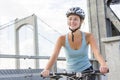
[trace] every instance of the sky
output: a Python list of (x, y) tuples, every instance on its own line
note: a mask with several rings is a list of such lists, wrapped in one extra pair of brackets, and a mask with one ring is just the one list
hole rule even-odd
[[(66, 19), (66, 15), (65, 15), (67, 10), (71, 7), (76, 6), (80, 7), (85, 11), (86, 15), (85, 19), (84, 24), (83, 24), (81, 29), (84, 31), (89, 32), (88, 23), (87, 4), (86, 0), (74, 0), (74, 3), (73, 0), (0, 0), (0, 25), (2, 25), (6, 23), (8, 23), (18, 18), (18, 19), (22, 19), (23, 18), (31, 15), (34, 14), (38, 17), (39, 21), (41, 19), (50, 26), (54, 29), (61, 33), (62, 34), (64, 34), (69, 31), (67, 25)], [(11, 33), (15, 31), (11, 29), (6, 29), (3, 31), (2, 29), (0, 32), (0, 44), (1, 48), (0, 49), (0, 53), (6, 51), (6, 53), (10, 52), (14, 52), (14, 45), (13, 47), (14, 40), (11, 34)], [(33, 51), (30, 46), (33, 46), (33, 44), (31, 44), (33, 36), (32, 38), (28, 38), (26, 41), (22, 41), (21, 44), (21, 46), (24, 46), (20, 48), (24, 51), (25, 47), (27, 53), (33, 52)], [(44, 33), (46, 34), (45, 36), (46, 38), (46, 35), (50, 35), (47, 37), (51, 37), (52, 38), (48, 38), (52, 41), (55, 42), (56, 37), (58, 37), (58, 35), (50, 36), (54, 34), (56, 33), (49, 33), (48, 27), (43, 27), (41, 28), (43, 29), (39, 28), (40, 33), (42, 30), (44, 35)], [(47, 51), (43, 49), (45, 48), (48, 51), (52, 51), (53, 47), (53, 44), (51, 44), (48, 42), (46, 42), (46, 45), (48, 46), (40, 46), (40, 50), (43, 54), (44, 53)], [(111, 6), (114, 11), (115, 11), (118, 16), (119, 18), (120, 16), (120, 10), (117, 9), (120, 9), (120, 5), (115, 5), (117, 6)], [(40, 45), (45, 45), (44, 43), (44, 39), (40, 38)], [(29, 32), (29, 30), (27, 28), (27, 33), (24, 34), (30, 33)], [(25, 35), (21, 35), (21, 36), (26, 38), (26, 36)], [(21, 30), (21, 33), (25, 32), (24, 31)], [(11, 60), (11, 64), (13, 61), (14, 60)], [(45, 25), (40, 23), (39, 23), (41, 25)], [(3, 32), (6, 30), (8, 32)], [(28, 34), (27, 37), (30, 37)], [(34, 54), (30, 54), (28, 55), (32, 55)], [(47, 31), (48, 33), (45, 33)]]
[[(85, 21), (86, 20), (84, 25), (85, 25), (82, 30), (87, 31), (89, 31), (88, 27), (87, 14), (87, 7), (86, 0), (74, 0), (74, 3), (73, 0), (0, 0), (0, 12), (1, 10), (0, 17), (0, 25), (1, 25), (16, 19), (16, 18), (20, 19), (28, 16), (34, 14), (36, 15), (50, 25), (61, 32), (61, 33), (65, 33), (65, 30), (69, 28), (65, 27), (66, 25), (67, 27), (66, 22), (66, 16), (65, 16), (67, 9), (74, 6), (78, 6), (82, 8), (83, 8), (83, 9), (86, 13), (86, 17)], [(120, 18), (120, 10), (117, 10), (120, 8), (120, 4), (112, 6), (112, 9), (115, 11), (119, 18)]]
[(110, 6), (111, 8), (115, 13), (120, 20), (120, 2), (119, 4), (111, 5)]
[[(73, 6), (78, 6), (82, 7), (86, 12), (86, 3), (85, 0), (74, 0), (74, 2), (73, 4), (73, 0), (16, 0), (18, 1), (14, 0), (0, 0), (0, 11), (1, 9), (2, 13), (0, 13), (0, 24), (2, 24), (8, 22), (17, 18), (23, 18), (30, 15), (34, 14), (41, 18), (42, 19), (47, 23), (52, 26), (56, 29), (60, 29), (62, 33), (62, 29), (64, 32), (64, 28), (60, 26), (66, 26), (66, 16), (65, 16), (67, 9)], [(85, 5), (81, 5), (81, 4), (85, 4)], [(80, 3), (78, 2), (81, 1)]]
[[(16, 19), (16, 18), (20, 19), (28, 16), (34, 14), (36, 15), (47, 23), (51, 26), (55, 28), (55, 29), (60, 31), (61, 33), (65, 33), (68, 28), (64, 26), (67, 26), (66, 21), (66, 16), (65, 16), (67, 9), (74, 6), (77, 6), (82, 7), (86, 14), (86, 17), (84, 27), (82, 27), (82, 30), (87, 31), (89, 31), (88, 27), (87, 12), (87, 4), (86, 0), (74, 0), (74, 3), (73, 0), (0, 0), (0, 12), (1, 10), (0, 17), (0, 25), (1, 25)], [(120, 18), (120, 10), (117, 9), (120, 8), (120, 4), (119, 4), (115, 6), (112, 6), (112, 9), (115, 11), (119, 18)]]

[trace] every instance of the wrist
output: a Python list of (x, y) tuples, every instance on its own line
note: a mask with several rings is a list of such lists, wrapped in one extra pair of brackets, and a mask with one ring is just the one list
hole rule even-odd
[(99, 66), (107, 66), (107, 64), (102, 64)]
[(44, 68), (44, 70), (50, 70), (48, 68)]

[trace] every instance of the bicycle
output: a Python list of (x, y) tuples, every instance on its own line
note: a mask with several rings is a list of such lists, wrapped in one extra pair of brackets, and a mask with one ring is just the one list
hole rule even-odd
[[(60, 73), (62, 72), (58, 73), (50, 73), (50, 76), (49, 76), (51, 79), (58, 80), (61, 78), (63, 78), (65, 75), (67, 78), (67, 80), (88, 80), (88, 77), (91, 76), (103, 75), (105, 75), (99, 72), (101, 71), (97, 70), (86, 70), (88, 71), (78, 72), (77, 73), (75, 72), (70, 73), (64, 72)], [(109, 73), (109, 70), (108, 71)], [(41, 76), (42, 78), (42, 75)]]

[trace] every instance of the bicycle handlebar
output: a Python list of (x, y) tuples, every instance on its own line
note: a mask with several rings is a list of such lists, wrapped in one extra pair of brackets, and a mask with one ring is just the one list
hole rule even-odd
[(55, 73), (51, 73), (49, 74), (50, 76), (53, 75), (63, 75), (70, 76), (74, 75), (87, 74), (96, 74), (101, 72), (98, 70), (87, 70), (89, 71), (77, 72), (70, 72), (72, 73), (63, 72), (57, 73), (59, 72)]
[[(57, 73), (59, 72), (53, 73), (48, 74), (53, 77), (60, 77), (62, 75), (67, 76), (71, 76), (75, 75), (76, 77), (80, 77), (90, 75), (95, 75), (99, 74), (97, 75), (101, 74), (102, 75), (102, 73), (99, 71), (101, 70), (86, 70), (88, 71), (78, 72), (73, 72), (69, 73), (65, 72), (61, 72)], [(41, 77), (43, 77), (42, 74)], [(109, 69), (108, 72), (109, 74)], [(105, 74), (103, 74), (103, 75), (104, 75)]]
[[(55, 73), (50, 73), (50, 75), (74, 75), (78, 73), (84, 74), (87, 73), (93, 73), (94, 74), (101, 73), (100, 70), (86, 70), (88, 71), (76, 72), (70, 72), (72, 73), (63, 72), (57, 73), (59, 72)], [(109, 69), (107, 72), (109, 73)]]

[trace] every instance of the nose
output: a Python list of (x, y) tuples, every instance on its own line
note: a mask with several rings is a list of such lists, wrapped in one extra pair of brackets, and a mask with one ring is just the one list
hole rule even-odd
[(73, 24), (74, 22), (74, 20), (71, 20), (70, 23)]

